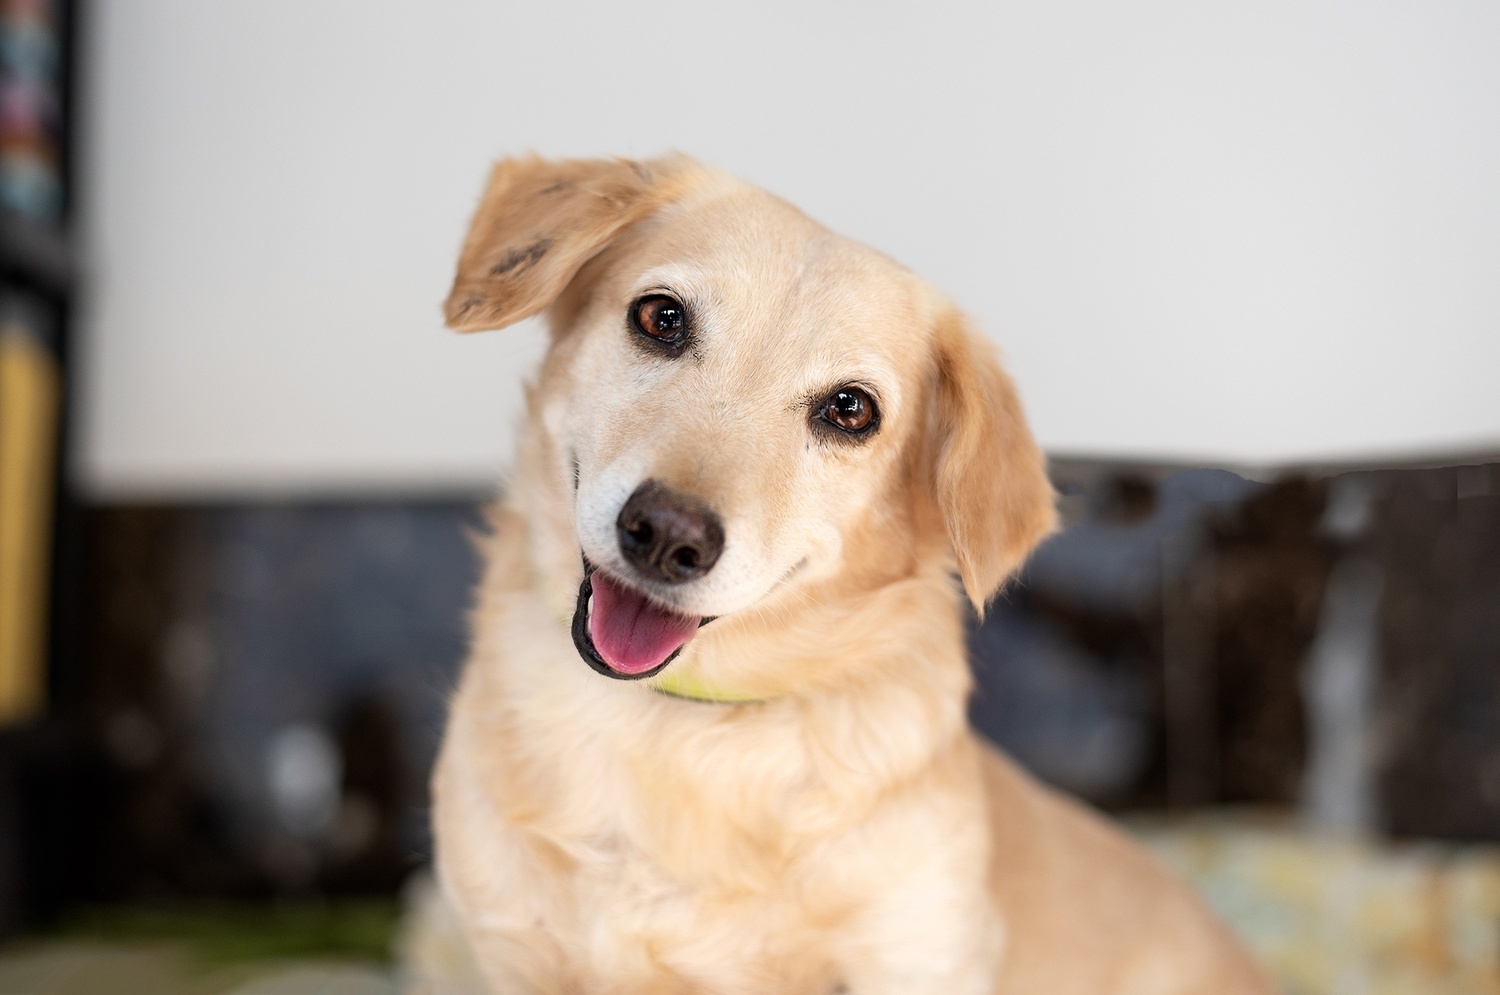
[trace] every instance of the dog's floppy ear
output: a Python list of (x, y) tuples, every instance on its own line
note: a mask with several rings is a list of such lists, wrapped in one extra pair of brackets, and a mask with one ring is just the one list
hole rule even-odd
[(618, 235), (662, 202), (659, 173), (648, 165), (628, 160), (548, 160), (531, 156), (502, 161), (494, 168), (462, 249), (454, 284), (444, 306), (448, 327), (463, 332), (502, 328), (542, 311), (555, 301), (579, 269)]
[(1027, 427), (1015, 388), (1001, 366), (994, 345), (973, 331), (963, 316), (951, 310), (940, 319), (935, 338), (937, 363), (935, 492), (966, 594), (982, 616), (985, 604), (1038, 543), (1055, 527), (1054, 493), (1046, 473), (1045, 460)]

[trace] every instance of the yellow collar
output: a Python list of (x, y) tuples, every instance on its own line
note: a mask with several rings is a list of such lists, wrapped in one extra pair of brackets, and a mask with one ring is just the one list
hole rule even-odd
[(758, 703), (766, 699), (707, 682), (699, 678), (690, 670), (678, 669), (670, 666), (652, 680), (649, 686), (660, 693), (670, 696), (698, 702), (731, 705)]

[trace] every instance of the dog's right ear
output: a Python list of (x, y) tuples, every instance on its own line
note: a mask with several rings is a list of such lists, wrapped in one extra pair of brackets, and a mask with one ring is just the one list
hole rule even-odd
[(548, 160), (531, 156), (502, 161), (494, 169), (461, 251), (457, 273), (444, 309), (447, 326), (462, 333), (502, 328), (542, 311), (555, 301), (579, 270), (614, 238), (662, 202), (660, 171), (630, 160)]
[(1046, 471), (1045, 458), (1032, 437), (1013, 384), (1001, 365), (994, 347), (970, 327), (966, 318), (950, 309), (939, 322), (935, 338), (937, 362), (935, 491), (965, 591), (981, 618), (986, 604), (1038, 543), (1052, 531), (1056, 524), (1055, 495)]

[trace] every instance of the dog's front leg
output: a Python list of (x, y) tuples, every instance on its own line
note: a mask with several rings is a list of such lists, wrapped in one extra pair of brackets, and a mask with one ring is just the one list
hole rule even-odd
[(872, 888), (842, 932), (835, 957), (848, 995), (991, 995), (1000, 976), (1007, 938), (1003, 920), (988, 890), (984, 872), (989, 845), (977, 819), (930, 822), (921, 805), (895, 808), (883, 819), (870, 820), (872, 842), (899, 840), (904, 846), (876, 845), (866, 854), (851, 846), (843, 855), (864, 870), (880, 865), (883, 873), (868, 873)]
[[(845, 980), (837, 991), (851, 995), (991, 995), (995, 989), (1004, 949), (1005, 932), (998, 918), (988, 911), (967, 922), (954, 922), (946, 916), (937, 916), (923, 923), (925, 912), (916, 906), (903, 909), (911, 928), (869, 949), (868, 956), (846, 960), (843, 973)], [(928, 927), (939, 919), (956, 931), (936, 937)]]

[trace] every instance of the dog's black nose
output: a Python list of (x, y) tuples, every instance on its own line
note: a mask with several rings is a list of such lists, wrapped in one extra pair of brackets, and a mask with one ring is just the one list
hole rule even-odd
[(626, 559), (645, 576), (670, 584), (683, 583), (707, 574), (719, 557), (724, 546), (724, 533), (719, 517), (702, 501), (649, 480), (637, 488), (625, 504), (617, 519), (617, 531), (621, 550)]

